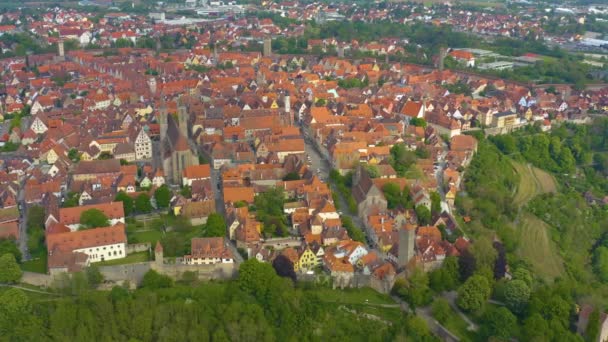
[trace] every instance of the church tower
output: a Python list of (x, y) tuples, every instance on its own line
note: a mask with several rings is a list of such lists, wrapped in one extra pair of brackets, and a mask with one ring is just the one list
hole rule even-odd
[(187, 108), (185, 105), (180, 105), (178, 108), (178, 124), (180, 133), (187, 139), (189, 138), (188, 131), (189, 131), (188, 126), (189, 116)]
[(414, 225), (407, 223), (399, 230), (398, 260), (398, 264), (399, 268), (405, 267), (415, 255), (415, 250), (416, 228)]
[(167, 127), (168, 113), (167, 109), (166, 104), (163, 99), (161, 106), (159, 110), (158, 117), (160, 128), (160, 135), (161, 149), (162, 151), (162, 146), (165, 142), (167, 138)]
[(263, 56), (266, 57), (270, 57), (272, 53), (272, 49), (271, 42), (272, 44), (271, 38), (265, 38), (263, 42)]

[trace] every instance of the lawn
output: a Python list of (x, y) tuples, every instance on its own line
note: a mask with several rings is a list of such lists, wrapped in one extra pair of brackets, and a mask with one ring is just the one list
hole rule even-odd
[(533, 215), (528, 213), (521, 213), (519, 229), (519, 244), (516, 252), (519, 257), (530, 262), (534, 269), (534, 273), (546, 280), (551, 280), (558, 276), (564, 272), (563, 261), (557, 252), (557, 247), (549, 235), (549, 231), (550, 227), (544, 222)]
[(22, 263), (20, 268), (24, 271), (46, 274), (47, 272), (47, 257), (46, 253), (39, 258), (33, 259)]
[(145, 262), (150, 260), (149, 252), (145, 251), (146, 252), (141, 252), (133, 253), (128, 255), (124, 258), (95, 263), (96, 266), (106, 266), (121, 265), (134, 263)]
[(129, 243), (137, 243), (150, 242), (154, 244), (162, 239), (163, 233), (157, 230), (148, 230), (144, 231), (135, 231), (127, 233)]

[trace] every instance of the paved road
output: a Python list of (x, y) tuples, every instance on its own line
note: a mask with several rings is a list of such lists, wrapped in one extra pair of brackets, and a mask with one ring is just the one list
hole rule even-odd
[(457, 305), (456, 306), (457, 292), (455, 291), (451, 291), (443, 294), (443, 296), (448, 302), (454, 311), (456, 311), (465, 321), (469, 326), (468, 325), (468, 330), (474, 331), (478, 331), (478, 326), (472, 321), (470, 319), (467, 315), (463, 313)]
[[(330, 163), (319, 151), (312, 138), (308, 136), (307, 132), (303, 129), (305, 140), (305, 151), (310, 158), (309, 163), (315, 173), (319, 170), (318, 176), (322, 181), (331, 182), (329, 174), (332, 169)], [(330, 183), (333, 189), (338, 195), (338, 205), (341, 209), (340, 214), (351, 218), (353, 224), (361, 229), (365, 234), (366, 232), (363, 222), (358, 215), (351, 213), (349, 210), (348, 204), (339, 192), (335, 191), (335, 185)], [(373, 244), (368, 238), (368, 246), (371, 250), (374, 248)], [(380, 251), (376, 251), (381, 255)]]
[(47, 292), (33, 289), (16, 285), (4, 284), (0, 284), (0, 287), (7, 287), (16, 288), (24, 291), (42, 294), (54, 295), (55, 296), (60, 296), (60, 294), (55, 293), (51, 292)]
[[(433, 318), (430, 312), (431, 311), (429, 307), (424, 307), (416, 310), (415, 313), (418, 316), (422, 318), (426, 321), (431, 332), (440, 338), (444, 341), (451, 342), (457, 342), (461, 339), (455, 335), (442, 325)], [(411, 313), (411, 309), (410, 309), (408, 304), (396, 296), (391, 296), (391, 298), (400, 304), (401, 310), (406, 313)]]
[(451, 209), (445, 199), (445, 192), (443, 186), (443, 173), (447, 167), (447, 163), (445, 159), (447, 153), (448, 147), (446, 143), (443, 143), (443, 152), (439, 155), (438, 162), (438, 167), (435, 173), (436, 180), (438, 185), (437, 190), (441, 198), (441, 203), (442, 209), (451, 214)]

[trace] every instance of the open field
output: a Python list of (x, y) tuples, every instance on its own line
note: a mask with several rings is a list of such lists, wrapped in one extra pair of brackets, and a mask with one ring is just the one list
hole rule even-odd
[(550, 227), (544, 222), (533, 215), (528, 213), (522, 213), (519, 226), (519, 245), (517, 251), (518, 256), (531, 263), (534, 272), (546, 280), (551, 280), (560, 275), (564, 272), (563, 261), (557, 252), (557, 248), (549, 235), (549, 231)]
[(556, 186), (554, 178), (546, 172), (532, 166), (513, 161), (513, 166), (520, 177), (520, 183), (514, 198), (514, 203), (519, 206), (524, 205), (536, 196), (544, 193), (555, 192), (556, 190)]
[(95, 265), (100, 266), (105, 266), (120, 265), (133, 263), (144, 262), (151, 260), (149, 254), (146, 250), (145, 252), (140, 252), (129, 254), (125, 258), (106, 261), (100, 262), (95, 263)]
[(46, 274), (47, 272), (47, 255), (43, 253), (43, 256), (39, 258), (33, 259), (22, 263), (20, 268), (24, 271), (28, 271), (30, 272)]
[(129, 243), (140, 243), (149, 242), (154, 245), (156, 242), (161, 240), (163, 235), (161, 231), (155, 230), (146, 230), (144, 231), (140, 231), (128, 232), (127, 235)]

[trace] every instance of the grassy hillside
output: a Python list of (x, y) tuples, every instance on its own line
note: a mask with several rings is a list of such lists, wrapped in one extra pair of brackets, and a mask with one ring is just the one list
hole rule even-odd
[(532, 214), (526, 213), (522, 213), (518, 226), (518, 238), (519, 242), (516, 254), (527, 263), (531, 265), (534, 273), (544, 280), (549, 281), (554, 279), (564, 273), (563, 261), (558, 253), (556, 245), (549, 235), (550, 227), (545, 223)]

